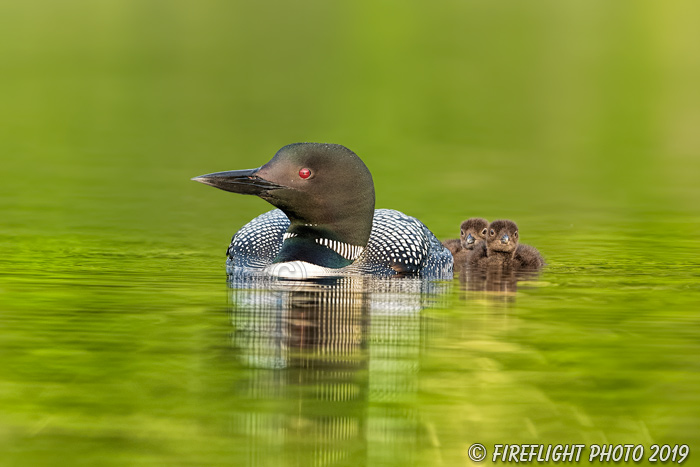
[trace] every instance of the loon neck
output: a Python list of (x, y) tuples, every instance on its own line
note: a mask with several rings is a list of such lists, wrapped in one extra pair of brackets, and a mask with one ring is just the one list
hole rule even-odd
[(299, 260), (329, 268), (341, 268), (352, 264), (362, 253), (366, 245), (355, 245), (341, 240), (338, 235), (318, 225), (298, 224), (293, 223), (284, 235), (284, 240), (280, 251), (275, 259), (275, 263)]

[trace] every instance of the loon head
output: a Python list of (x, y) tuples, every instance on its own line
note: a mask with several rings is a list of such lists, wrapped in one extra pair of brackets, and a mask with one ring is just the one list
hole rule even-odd
[(462, 222), (460, 229), (460, 241), (463, 248), (470, 250), (474, 249), (474, 246), (479, 242), (486, 240), (488, 227), (489, 224), (487, 220), (482, 218), (471, 218)]
[(490, 223), (488, 227), (487, 240), (487, 250), (489, 253), (493, 252), (497, 252), (509, 254), (514, 254), (518, 244), (518, 228), (514, 221), (508, 220), (497, 220)]
[(367, 244), (372, 227), (375, 199), (373, 180), (369, 170), (356, 154), (342, 145), (314, 143), (295, 143), (281, 148), (269, 162), (259, 168), (212, 173), (193, 178), (193, 180), (231, 192), (256, 195), (282, 210), (291, 221), (280, 253), (275, 261), (279, 262), (299, 260), (330, 267), (342, 267), (352, 263)]

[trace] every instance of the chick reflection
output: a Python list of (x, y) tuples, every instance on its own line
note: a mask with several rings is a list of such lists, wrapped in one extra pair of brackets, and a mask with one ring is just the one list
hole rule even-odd
[[(399, 459), (411, 460), (413, 450), (418, 444), (419, 418), (405, 402), (417, 394), (418, 356), (428, 328), (421, 321), (420, 310), (428, 305), (435, 306), (446, 286), (414, 279), (337, 278), (320, 281), (280, 282), (270, 278), (238, 277), (230, 281), (234, 345), (241, 360), (248, 367), (247, 376), (236, 388), (246, 402), (234, 421), (236, 431), (248, 439), (249, 459), (268, 459), (278, 455), (277, 465), (329, 465), (339, 462), (361, 464), (390, 452)], [(373, 449), (377, 442), (382, 449)]]
[(533, 281), (539, 278), (539, 270), (535, 269), (525, 269), (499, 265), (477, 266), (464, 265), (457, 269), (461, 290), (488, 292), (504, 295), (513, 295), (518, 291), (518, 282)]

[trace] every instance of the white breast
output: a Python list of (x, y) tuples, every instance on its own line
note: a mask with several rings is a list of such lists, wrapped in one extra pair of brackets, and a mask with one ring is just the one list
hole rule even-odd
[(272, 276), (286, 279), (299, 280), (313, 278), (335, 276), (339, 275), (338, 270), (324, 267), (299, 260), (295, 261), (279, 263), (274, 263), (266, 267), (263, 272)]

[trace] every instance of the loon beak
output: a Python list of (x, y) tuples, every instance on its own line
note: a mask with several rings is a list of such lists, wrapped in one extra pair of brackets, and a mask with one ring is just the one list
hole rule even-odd
[(226, 191), (243, 194), (259, 195), (265, 191), (282, 188), (282, 186), (255, 175), (260, 168), (255, 169), (241, 170), (219, 172), (207, 174), (192, 178), (191, 180), (206, 184)]
[(466, 239), (466, 243), (468, 244), (472, 244), (475, 243), (475, 238), (470, 234), (469, 233)]
[(507, 244), (509, 241), (510, 237), (506, 234), (504, 234), (501, 238), (501, 240), (500, 240), (502, 244)]

